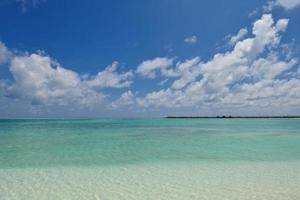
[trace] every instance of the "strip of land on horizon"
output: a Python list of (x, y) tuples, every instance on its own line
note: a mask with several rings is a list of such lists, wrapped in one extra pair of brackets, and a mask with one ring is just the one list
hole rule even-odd
[(202, 119), (200, 118), (204, 119), (206, 119), (213, 118), (211, 119), (220, 118), (234, 118), (232, 119), (239, 118), (243, 118), (247, 119), (252, 118), (300, 118), (300, 116), (166, 116), (168, 117), (164, 117), (170, 119), (182, 118), (193, 119), (191, 118), (199, 119), (197, 118)]

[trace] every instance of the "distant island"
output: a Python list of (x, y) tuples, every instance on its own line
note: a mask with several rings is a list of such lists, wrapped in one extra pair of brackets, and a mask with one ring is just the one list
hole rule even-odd
[(300, 116), (168, 116), (164, 118), (173, 119), (178, 119), (176, 118), (183, 119), (220, 119), (218, 118), (225, 119), (223, 118), (230, 119), (235, 119), (242, 118), (240, 119), (246, 118), (244, 119), (255, 118), (300, 118)]

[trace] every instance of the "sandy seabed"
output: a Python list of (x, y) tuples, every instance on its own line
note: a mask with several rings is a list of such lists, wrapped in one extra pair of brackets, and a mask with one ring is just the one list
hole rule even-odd
[(147, 163), (135, 165), (80, 167), (25, 168), (5, 169), (0, 169), (0, 200), (94, 200), (147, 199), (155, 200), (160, 199), (185, 200), (189, 199), (232, 200), (300, 200), (300, 161), (274, 162), (235, 162), (211, 162), (207, 163), (201, 162), (177, 162)]

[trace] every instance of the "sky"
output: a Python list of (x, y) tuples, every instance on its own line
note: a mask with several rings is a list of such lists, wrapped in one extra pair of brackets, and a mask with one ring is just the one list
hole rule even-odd
[(300, 115), (300, 0), (254, 0), (250, 1), (230, 0), (212, 0), (208, 1), (188, 0), (154, 0), (150, 1), (98, 0), (83, 1), (75, 0), (1, 0), (0, 5), (0, 118), (81, 118), (114, 117), (126, 118), (138, 117), (189, 116), (211, 116), (226, 115), (243, 116)]

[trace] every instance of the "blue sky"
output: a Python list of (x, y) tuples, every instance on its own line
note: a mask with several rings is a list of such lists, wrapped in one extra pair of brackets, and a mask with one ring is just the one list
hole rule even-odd
[(300, 72), (299, 68), (300, 50), (300, 0), (243, 1), (233, 0), (222, 1), (218, 0), (204, 1), (191, 0), (187, 1), (172, 0), (156, 1), (91, 1), (87, 3), (83, 1), (33, 0), (3, 0), (0, 5), (0, 118), (45, 117), (151, 117), (171, 115), (195, 115), (199, 116), (230, 115), (300, 115)]

